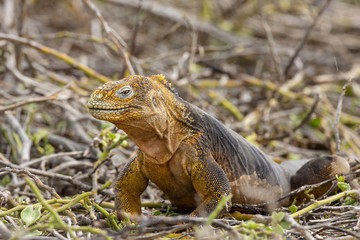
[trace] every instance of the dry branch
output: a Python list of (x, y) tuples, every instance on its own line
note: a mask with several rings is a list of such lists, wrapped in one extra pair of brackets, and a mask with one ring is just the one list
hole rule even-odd
[(91, 1), (92, 0), (82, 0), (84, 4), (90, 8), (95, 14), (101, 23), (110, 40), (115, 44), (120, 51), (124, 59), (124, 61), (130, 74), (134, 76), (135, 72), (132, 66), (127, 49), (126, 50), (127, 46), (126, 44), (118, 34), (109, 25), (102, 16), (101, 12), (100, 11)]
[(32, 143), (32, 142), (27, 135), (25, 130), (22, 127), (17, 118), (15, 118), (12, 114), (8, 113), (4, 115), (6, 116), (7, 121), (17, 133), (22, 141), (21, 154), (20, 162), (28, 162), (30, 159), (30, 154)]
[(285, 214), (285, 221), (286, 221), (299, 232), (303, 235), (305, 239), (309, 240), (313, 240), (315, 239), (306, 228), (301, 225), (297, 222), (291, 217), (287, 214)]
[(4, 221), (0, 221), (0, 237), (2, 237), (4, 239), (11, 239), (12, 235), (12, 233), (10, 231), (3, 222)]
[(45, 54), (51, 55), (67, 63), (71, 66), (84, 72), (88, 76), (98, 80), (103, 83), (110, 81), (112, 80), (104, 76), (92, 69), (80, 63), (71, 57), (54, 49), (45, 46), (35, 41), (24, 38), (9, 34), (0, 33), (0, 40), (5, 40), (19, 44), (25, 45), (29, 47), (33, 48)]
[[(250, 76), (246, 74), (238, 74), (237, 78), (240, 79), (253, 86), (256, 86), (271, 90), (275, 90), (277, 86), (273, 83), (269, 81), (265, 82), (262, 80), (252, 76)], [(278, 91), (279, 94), (283, 96), (293, 100), (297, 100), (307, 105), (313, 106), (314, 104), (314, 99), (305, 95), (297, 93), (292, 91), (286, 90), (280, 88)], [(340, 119), (343, 123), (348, 124), (360, 125), (360, 117), (352, 115), (346, 113), (342, 113), (340, 117)], [(335, 109), (329, 109), (330, 112), (334, 110)]]
[(299, 44), (296, 48), (295, 52), (293, 54), (290, 58), (286, 66), (284, 71), (284, 75), (287, 76), (290, 69), (298, 55), (304, 46), (309, 36), (311, 31), (315, 26), (318, 20), (326, 8), (329, 4), (331, 0), (324, 0), (324, 2), (322, 6), (319, 10), (312, 23), (307, 29), (304, 35), (304, 36)]
[(276, 50), (275, 42), (273, 36), (271, 32), (270, 26), (268, 24), (264, 19), (264, 17), (261, 18), (262, 25), (266, 33), (267, 41), (268, 44), (270, 49), (271, 57), (273, 61), (278, 78), (278, 84), (281, 84), (285, 82), (285, 78), (281, 68), (281, 62), (278, 54)]
[(10, 163), (10, 161), (7, 162), (3, 160), (3, 157), (0, 161), (0, 165), (4, 167), (8, 167), (14, 169), (22, 170), (26, 170), (33, 174), (46, 177), (65, 181), (75, 185), (84, 191), (88, 191), (91, 190), (91, 186), (88, 185), (69, 176), (68, 176), (61, 174), (53, 173), (36, 169), (28, 168), (24, 168), (20, 167), (17, 165)]
[(53, 100), (57, 99), (58, 95), (65, 89), (69, 87), (71, 83), (64, 87), (46, 96), (27, 99), (23, 101), (13, 104), (12, 105), (0, 108), (0, 113), (17, 108), (28, 104), (34, 103), (45, 102), (43, 101)]
[(352, 78), (350, 78), (347, 83), (343, 86), (342, 91), (339, 98), (336, 110), (336, 113), (334, 123), (334, 132), (336, 144), (336, 152), (338, 153), (340, 150), (340, 143), (338, 126), (340, 121), (340, 117), (342, 108), (343, 99), (347, 88), (351, 83), (352, 82)]
[[(191, 23), (191, 24), (197, 31), (206, 33), (213, 37), (219, 41), (224, 42), (230, 44), (245, 44), (249, 41), (240, 38), (230, 33), (224, 31), (214, 25), (210, 23), (198, 20), (197, 18), (179, 10), (171, 6), (151, 1), (129, 0), (109, 0), (108, 2), (113, 4), (120, 5), (124, 5), (136, 8), (140, 5), (142, 9), (148, 11), (157, 16), (181, 23), (183, 26), (187, 26), (187, 21)], [(184, 15), (186, 15), (186, 19), (185, 21)]]

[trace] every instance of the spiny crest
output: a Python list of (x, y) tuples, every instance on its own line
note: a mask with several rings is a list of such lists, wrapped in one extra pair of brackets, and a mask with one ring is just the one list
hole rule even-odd
[(177, 95), (177, 93), (174, 88), (173, 89), (171, 83), (170, 83), (166, 80), (164, 75), (160, 74), (156, 75), (149, 76), (151, 77), (149, 78), (158, 82), (163, 85), (173, 93)]

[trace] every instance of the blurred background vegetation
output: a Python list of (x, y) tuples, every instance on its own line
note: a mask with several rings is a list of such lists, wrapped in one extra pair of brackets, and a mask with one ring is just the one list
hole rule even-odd
[[(111, 182), (134, 150), (134, 144), (109, 124), (95, 120), (87, 113), (86, 103), (90, 93), (107, 80), (120, 79), (130, 74), (150, 75), (163, 74), (174, 86), (181, 97), (203, 109), (260, 147), (276, 161), (307, 158), (328, 154), (338, 154), (348, 158), (353, 167), (359, 161), (360, 149), (360, 0), (331, 1), (327, 0), (244, 0), (158, 1), (107, 0), (90, 2), (77, 0), (0, 0), (0, 149), (2, 165), (13, 169), (17, 166), (40, 170), (45, 184), (55, 188), (61, 197), (73, 195), (82, 191), (108, 191), (108, 196), (102, 192), (94, 199), (112, 201)], [(8, 169), (0, 171), (1, 191), (8, 190), (13, 198), (20, 203), (26, 195), (28, 203), (35, 199), (23, 178)], [(164, 196), (153, 186), (143, 197), (150, 201), (160, 201)], [(55, 181), (44, 173), (58, 174)], [(87, 185), (75, 184), (66, 175)], [(6, 203), (3, 210), (12, 208)]]

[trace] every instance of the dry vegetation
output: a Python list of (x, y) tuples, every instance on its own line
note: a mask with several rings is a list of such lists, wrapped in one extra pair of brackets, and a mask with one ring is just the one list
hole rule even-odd
[[(165, 1), (106, 0), (102, 1), (76, 0), (0, 0), (0, 159), (0, 239), (70, 239), (112, 238), (151, 239), (164, 238), (189, 239), (196, 238), (241, 239), (275, 238), (318, 239), (360, 239), (360, 222), (359, 192), (356, 188), (360, 151), (360, 2), (356, 0), (339, 1), (321, 0), (287, 0), (265, 1), (237, 0)], [(352, 186), (340, 179), (333, 181), (342, 188), (333, 195), (326, 195), (296, 209), (277, 209), (274, 213), (251, 215), (233, 214), (238, 220), (229, 217), (222, 219), (189, 218), (172, 208), (158, 189), (153, 185), (143, 194), (144, 214), (137, 224), (117, 221), (112, 213), (113, 205), (113, 182), (120, 169), (135, 149), (134, 144), (110, 124), (93, 119), (87, 112), (86, 103), (91, 91), (106, 81), (132, 74), (151, 75), (164, 74), (175, 86), (180, 96), (205, 110), (260, 147), (276, 160), (307, 158), (327, 154), (336, 154), (349, 158), (353, 172), (345, 180), (355, 179)]]

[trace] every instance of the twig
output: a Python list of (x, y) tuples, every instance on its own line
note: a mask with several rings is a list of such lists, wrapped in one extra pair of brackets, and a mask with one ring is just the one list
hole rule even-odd
[(312, 105), (310, 110), (307, 114), (305, 118), (301, 121), (301, 123), (292, 129), (292, 132), (294, 132), (301, 128), (301, 127), (309, 121), (312, 115), (315, 111), (319, 101), (319, 94), (317, 94), (316, 93), (315, 98), (313, 105)]
[(310, 232), (298, 223), (290, 216), (287, 214), (285, 214), (284, 220), (287, 222), (294, 228), (303, 235), (305, 239), (310, 240), (316, 239), (309, 233)]
[(121, 229), (117, 223), (116, 220), (117, 219), (115, 215), (117, 214), (111, 214), (98, 204), (94, 202), (92, 202), (92, 204), (94, 207), (96, 209), (108, 219), (109, 223), (110, 226), (116, 230), (120, 230)]
[[(82, 200), (82, 201), (87, 198), (93, 193), (90, 192), (86, 192), (81, 194), (76, 196), (76, 197), (72, 199), (67, 203), (61, 207), (57, 208), (56, 211), (58, 213), (63, 211), (72, 213), (69, 210), (70, 208)], [(46, 214), (48, 215), (43, 215), (39, 222), (41, 222), (47, 219), (52, 215), (50, 214)], [(75, 222), (76, 223), (77, 223), (76, 219)], [(83, 205), (85, 205), (84, 202)]]
[(336, 152), (338, 153), (340, 150), (340, 143), (338, 127), (339, 126), (340, 118), (342, 107), (343, 100), (347, 87), (351, 84), (352, 80), (352, 78), (350, 78), (346, 84), (342, 87), (342, 91), (339, 97), (338, 104), (336, 109), (336, 113), (334, 123), (334, 130), (336, 146)]
[(129, 238), (132, 239), (141, 240), (145, 240), (160, 239), (160, 238), (170, 234), (173, 233), (181, 231), (185, 229), (187, 229), (193, 226), (193, 224), (190, 223), (186, 224), (177, 226), (175, 225), (172, 229), (159, 232), (151, 234), (152, 235), (144, 234), (143, 234), (139, 236), (134, 238)]
[(7, 30), (8, 30), (13, 23), (15, 19), (14, 14), (15, 16), (15, 8), (16, 2), (12, 0), (5, 0), (3, 1), (3, 5), (2, 14), (3, 14), (2, 21), (2, 29)]
[(50, 90), (55, 88), (55, 86), (46, 82), (41, 83), (35, 80), (34, 79), (23, 74), (16, 68), (16, 62), (15, 55), (11, 54), (12, 55), (7, 56), (6, 62), (0, 59), (0, 63), (3, 63), (6, 69), (17, 79), (36, 88), (39, 92), (41, 89), (44, 94), (48, 92)]
[(54, 178), (56, 179), (65, 181), (73, 184), (85, 191), (87, 191), (91, 190), (91, 186), (88, 185), (82, 182), (72, 178), (72, 177), (60, 174), (47, 172), (48, 171), (42, 171), (37, 169), (27, 168), (22, 168), (14, 164), (12, 164), (1, 159), (0, 161), (0, 165), (6, 167), (12, 168), (14, 169), (27, 170), (31, 173), (42, 176), (50, 178)]
[(20, 166), (23, 167), (28, 167), (32, 165), (40, 162), (44, 162), (54, 158), (56, 158), (68, 156), (75, 156), (83, 154), (83, 151), (74, 151), (72, 152), (61, 152), (45, 156), (35, 159), (32, 160), (26, 163), (21, 164)]
[(29, 104), (33, 103), (37, 103), (50, 100), (55, 100), (62, 91), (67, 88), (71, 85), (71, 82), (64, 87), (46, 96), (31, 98), (32, 99), (27, 99), (23, 101), (13, 104), (9, 106), (0, 108), (0, 113), (13, 109)]
[[(254, 209), (256, 213), (264, 214), (269, 213), (265, 210), (261, 211), (261, 209), (266, 207), (275, 203), (281, 202), (281, 201), (299, 193), (312, 188), (316, 188), (328, 183), (336, 180), (336, 177), (330, 179), (322, 181), (322, 182), (314, 184), (302, 186), (292, 191), (278, 199), (272, 202), (263, 203), (254, 205), (250, 205), (234, 204), (234, 209), (238, 208), (253, 211)], [(355, 178), (360, 176), (360, 170), (357, 170), (357, 171), (344, 174), (345, 178)]]
[(2, 237), (2, 239), (11, 239), (12, 235), (10, 231), (3, 222), (4, 221), (0, 221), (0, 237)]
[[(276, 85), (273, 83), (269, 81), (265, 82), (262, 80), (252, 76), (245, 74), (235, 74), (234, 78), (240, 79), (250, 85), (255, 86), (262, 87), (266, 89), (272, 90), (276, 90)], [(278, 93), (283, 96), (290, 99), (294, 99), (299, 101), (307, 105), (313, 105), (314, 103), (314, 99), (305, 95), (300, 94), (289, 90), (285, 90), (280, 88), (279, 90), (278, 88)], [(342, 113), (340, 118), (341, 122), (349, 124), (359, 125), (360, 123), (360, 117), (347, 114), (348, 113)], [(332, 111), (334, 110), (330, 108), (328, 111)]]
[[(214, 25), (210, 23), (198, 20), (196, 17), (186, 14), (188, 20), (196, 30), (206, 33), (210, 35), (219, 41), (231, 44), (246, 43), (247, 41), (227, 32), (222, 30)], [(142, 2), (142, 9), (148, 11), (157, 16), (181, 23), (184, 27), (187, 24), (184, 18), (184, 12), (181, 11), (171, 6), (156, 2), (147, 0)], [(130, 6), (135, 8), (139, 6), (138, 5), (140, 0), (131, 0), (133, 1), (125, 0), (109, 0), (106, 2), (114, 4)]]
[[(360, 239), (360, 235), (357, 234), (351, 231), (349, 231), (343, 228), (331, 226), (329, 225), (323, 225), (320, 227), (324, 228), (333, 229), (337, 231), (347, 233), (345, 234), (350, 235), (356, 238), (356, 239)], [(314, 226), (315, 229), (315, 227), (317, 228), (320, 226)], [(313, 227), (309, 227), (309, 226), (306, 228), (311, 228)]]
[(272, 137), (264, 138), (261, 139), (262, 142), (269, 142), (269, 141), (282, 139), (291, 136), (289, 137), (293, 136), (293, 134), (305, 124), (309, 121), (312, 115), (315, 111), (319, 101), (319, 96), (317, 93), (315, 96), (315, 100), (309, 111), (303, 120), (296, 126), (293, 129), (289, 130), (283, 134), (281, 135)]
[(210, 90), (209, 92), (208, 90), (208, 96), (213, 99), (216, 99), (223, 107), (229, 111), (235, 116), (238, 121), (242, 121), (244, 117), (243, 115), (235, 105), (230, 101), (224, 97), (223, 96), (219, 96), (215, 91)]
[(38, 177), (30, 172), (26, 169), (16, 169), (8, 167), (6, 167), (1, 169), (0, 168), (0, 172), (12, 172), (18, 174), (22, 174), (26, 175), (34, 180), (39, 187), (48, 191), (56, 198), (58, 199), (62, 199), (61, 198), (57, 193), (54, 188), (52, 188), (48, 186), (43, 183), (42, 182)]
[(285, 78), (281, 68), (281, 64), (279, 56), (276, 50), (275, 42), (269, 26), (265, 20), (264, 21), (264, 16), (261, 17), (261, 22), (264, 29), (266, 33), (267, 41), (268, 44), (270, 49), (271, 57), (274, 63), (276, 72), (279, 79), (278, 82), (278, 84), (284, 83), (285, 82)]
[[(49, 132), (48, 135), (48, 140), (50, 144), (57, 146), (62, 146), (65, 152), (66, 151), (81, 151), (85, 150), (88, 146), (79, 142), (80, 141), (75, 141), (71, 139)], [(30, 132), (32, 133), (36, 132), (37, 129), (31, 129)]]
[[(140, 222), (140, 226), (136, 227), (127, 227), (116, 233), (120, 235), (121, 235), (128, 231), (145, 228), (145, 227), (160, 224), (172, 225), (180, 223), (186, 223), (201, 224), (205, 225), (206, 224), (208, 220), (207, 218), (197, 217), (180, 216), (172, 217), (166, 217), (158, 216), (154, 218), (144, 217), (133, 217), (132, 219), (138, 222)], [(240, 239), (236, 237), (239, 237), (239, 233), (232, 227), (228, 225), (222, 221), (217, 219), (213, 219), (212, 225), (222, 228), (227, 231), (234, 237), (236, 238), (233, 239)]]
[(323, 200), (317, 201), (305, 208), (290, 215), (291, 217), (295, 218), (300, 216), (320, 206), (330, 203), (339, 199), (346, 196), (355, 194), (359, 195), (360, 193), (360, 192), (357, 188), (356, 190), (351, 190), (343, 192), (327, 198)]
[(32, 142), (27, 135), (25, 131), (22, 127), (18, 120), (13, 115), (9, 113), (10, 114), (5, 114), (5, 116), (8, 122), (12, 127), (18, 134), (22, 142), (21, 153), (21, 157), (20, 161), (23, 162), (28, 162), (30, 159), (30, 152), (31, 150)]
[[(33, 179), (34, 182), (41, 188), (46, 190), (50, 192), (52, 196), (53, 196), (57, 199), (63, 199), (58, 194), (54, 188), (50, 187), (45, 184), (35, 175), (29, 172), (28, 170), (24, 169), (15, 169), (7, 167), (6, 168), (0, 169), (0, 172), (6, 171), (7, 172), (12, 172), (18, 174), (23, 174)], [(77, 221), (75, 215), (68, 210), (65, 210), (65, 212), (73, 221), (76, 225)]]
[[(16, 24), (17, 34), (20, 36), (24, 35), (23, 34), (24, 18), (25, 20), (26, 14), (26, 0), (23, 0), (19, 1), (17, 9)], [(21, 72), (22, 69), (22, 58), (23, 54), (22, 50), (22, 46), (15, 46), (15, 51), (17, 67)]]
[(74, 159), (73, 161), (65, 162), (61, 164), (57, 165), (57, 166), (51, 169), (47, 170), (48, 171), (53, 173), (60, 172), (63, 170), (64, 170), (77, 167), (85, 167), (89, 168), (93, 167), (93, 164), (89, 162), (79, 161), (78, 161)]
[(60, 217), (56, 210), (51, 207), (46, 201), (40, 192), (35, 183), (30, 180), (29, 178), (25, 178), (25, 180), (32, 190), (36, 196), (38, 200), (45, 209), (48, 210), (54, 219), (55, 222), (61, 226), (61, 228), (67, 231), (73, 239), (78, 239), (72, 229), (69, 228), (66, 224)]
[(111, 44), (108, 39), (101, 38), (97, 37), (98, 36), (84, 34), (71, 32), (69, 31), (62, 31), (60, 32), (53, 33), (49, 33), (38, 35), (30, 35), (30, 38), (35, 39), (50, 39), (55, 40), (53, 39), (67, 38), (71, 38), (83, 41), (89, 41), (95, 43), (104, 45), (110, 50), (115, 53), (117, 53), (117, 49), (115, 45)]
[(103, 17), (99, 9), (90, 1), (92, 0), (82, 0), (84, 4), (90, 8), (95, 14), (99, 20), (103, 27), (109, 38), (117, 47), (120, 50), (122, 55), (124, 59), (124, 61), (130, 74), (134, 76), (135, 72), (132, 66), (129, 56), (129, 54), (126, 50), (127, 46), (123, 39), (114, 31), (113, 27), (112, 29)]
[[(88, 96), (89, 92), (78, 86), (77, 86), (75, 82), (70, 80), (69, 82), (69, 76), (62, 76), (59, 74), (51, 71), (47, 69), (41, 65), (34, 61), (32, 61), (32, 66), (34, 69), (47, 76), (52, 80), (63, 85), (71, 84), (69, 88), (73, 90), (75, 92), (83, 96)], [(25, 54), (25, 58), (29, 56)]]
[(0, 34), (0, 40), (5, 40), (9, 41), (28, 46), (37, 50), (45, 54), (52, 55), (61, 60), (67, 63), (73, 67), (80, 70), (89, 76), (93, 78), (98, 80), (103, 83), (110, 81), (112, 80), (108, 78), (99, 73), (92, 69), (80, 63), (71, 57), (54, 49), (45, 46), (35, 41), (24, 38), (9, 34), (1, 33)]
[(290, 69), (298, 55), (304, 46), (309, 36), (312, 29), (313, 29), (317, 22), (319, 18), (322, 14), (326, 8), (329, 4), (331, 0), (325, 0), (325, 1), (321, 8), (320, 8), (318, 13), (313, 20), (312, 24), (308, 27), (301, 41), (297, 47), (294, 53), (289, 60), (289, 61), (286, 66), (284, 72), (284, 76), (287, 76)]
[(140, 0), (139, 3), (136, 15), (136, 23), (134, 28), (133, 31), (131, 39), (130, 52), (131, 55), (134, 55), (136, 47), (136, 41), (138, 34), (139, 29), (141, 24), (142, 24), (141, 17), (142, 4), (142, 0)]

